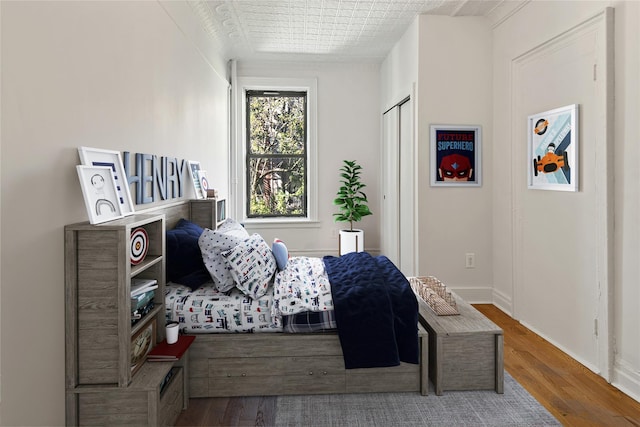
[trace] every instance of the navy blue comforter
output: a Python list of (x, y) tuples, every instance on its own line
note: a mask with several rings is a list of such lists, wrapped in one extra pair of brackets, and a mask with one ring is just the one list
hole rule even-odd
[(397, 366), (401, 362), (419, 364), (419, 354), (417, 330), (418, 314), (418, 306), (416, 298), (406, 278), (386, 256), (374, 257), (365, 252), (354, 252), (338, 257), (327, 256), (323, 258), (331, 286), (339, 337), (343, 351), (345, 365), (346, 369)]

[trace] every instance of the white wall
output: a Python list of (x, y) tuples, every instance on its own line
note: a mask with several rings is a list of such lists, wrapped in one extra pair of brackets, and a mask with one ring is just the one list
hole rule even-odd
[(333, 202), (339, 187), (339, 170), (344, 159), (358, 161), (363, 168), (362, 179), (366, 185), (365, 189), (373, 215), (365, 217), (357, 226), (365, 231), (365, 250), (375, 253), (379, 250), (380, 240), (380, 187), (378, 170), (380, 159), (379, 149), (381, 116), (379, 96), (379, 64), (366, 63), (298, 62), (294, 63), (272, 62), (245, 62), (237, 63), (237, 77), (265, 77), (316, 78), (318, 91), (317, 110), (318, 130), (317, 134), (318, 160), (318, 223), (311, 226), (299, 226), (255, 225), (247, 224), (247, 229), (252, 232), (259, 232), (268, 242), (277, 237), (282, 239), (293, 254), (317, 256), (337, 254), (338, 248), (337, 231), (345, 227), (345, 223), (335, 223), (332, 216), (337, 210)]
[[(14, 2), (2, 1), (1, 10), (2, 109), (1, 134), (1, 287), (1, 367), (2, 425), (63, 425), (65, 404), (64, 287), (63, 225), (88, 220), (75, 168), (79, 161), (76, 147), (81, 145), (109, 149), (200, 160), (215, 186), (227, 188), (227, 154), (227, 85), (224, 78), (224, 68), (216, 70), (224, 61), (216, 60), (215, 51), (194, 43), (195, 33), (185, 34), (159, 2)], [(180, 14), (179, 5), (168, 5), (174, 12)]]
[[(420, 15), (408, 29), (386, 58), (381, 68), (382, 108), (386, 109), (409, 94), (411, 84), (416, 83), (417, 184), (418, 202), (417, 226), (419, 253), (418, 275), (435, 275), (470, 301), (490, 301), (492, 284), (491, 219), (491, 199), (492, 183), (490, 177), (492, 144), (491, 101), (492, 73), (491, 64), (487, 59), (491, 57), (491, 29), (486, 19), (477, 17), (453, 18), (441, 16)], [(430, 166), (429, 140), (431, 124), (480, 125), (483, 133), (482, 160), (484, 172), (482, 188), (430, 188), (429, 170)], [(465, 269), (465, 254), (470, 252), (476, 254), (476, 268)]]
[[(611, 6), (615, 7), (615, 105), (613, 177), (614, 184), (613, 211), (615, 227), (611, 254), (605, 254), (605, 258), (613, 260), (613, 300), (612, 350), (614, 357), (612, 383), (640, 401), (640, 338), (638, 334), (640, 291), (637, 285), (640, 274), (640, 229), (638, 221), (640, 206), (638, 166), (640, 153), (636, 143), (640, 137), (640, 30), (640, 4), (632, 1), (539, 1), (528, 3), (505, 19), (496, 20), (493, 28), (477, 19), (421, 16), (418, 26), (419, 36), (410, 28), (383, 64), (381, 86), (383, 108), (402, 79), (401, 66), (414, 60), (404, 52), (416, 36), (419, 44), (418, 105), (419, 171), (420, 273), (439, 276), (468, 299), (478, 301), (487, 298), (511, 313), (514, 279), (523, 272), (515, 270), (514, 247), (522, 244), (514, 232), (514, 206), (513, 181), (521, 171), (510, 164), (514, 142), (511, 129), (520, 125), (511, 121), (514, 96), (511, 78), (512, 60)], [(475, 123), (483, 125), (483, 160), (484, 172), (482, 189), (433, 189), (428, 186), (428, 127), (429, 123)], [(577, 358), (589, 364), (589, 359), (603, 357), (590, 353), (591, 337), (576, 343), (561, 338), (568, 333), (569, 322), (558, 321), (551, 328), (539, 331)], [(587, 265), (580, 266), (585, 254), (592, 254), (603, 249), (593, 247), (593, 230), (586, 219), (595, 213), (588, 209), (578, 221), (582, 226), (582, 240), (572, 241), (572, 246), (581, 250), (566, 255), (571, 265), (577, 266), (576, 276), (593, 270)], [(593, 295), (576, 289), (573, 301), (562, 308), (562, 318), (570, 318), (592, 304)], [(463, 253), (472, 251), (476, 253), (479, 268), (465, 271)], [(594, 170), (582, 170), (589, 184)], [(529, 307), (544, 314), (549, 306)], [(587, 165), (593, 165), (593, 153), (591, 149)], [(544, 97), (545, 89), (542, 83), (539, 96)], [(598, 207), (603, 212), (610, 211), (609, 207)], [(535, 265), (537, 259), (530, 259), (530, 265)]]
[(418, 83), (418, 35), (420, 18), (416, 18), (408, 28), (400, 39), (394, 46), (383, 62), (380, 68), (381, 94), (381, 104), (383, 112), (412, 94), (414, 84)]
[[(612, 192), (611, 175), (607, 173), (606, 162), (610, 152), (606, 134), (607, 124), (604, 112), (607, 106), (606, 77), (606, 15), (601, 13), (596, 18), (571, 23), (575, 30), (558, 33), (529, 53), (530, 46), (524, 46), (526, 54), (511, 59), (509, 79), (511, 88), (509, 96), (512, 103), (509, 111), (496, 118), (499, 128), (510, 129), (505, 135), (512, 142), (501, 150), (502, 158), (509, 159), (512, 192), (514, 278), (510, 308), (513, 315), (532, 330), (537, 331), (594, 371), (606, 370), (608, 319), (605, 301), (609, 278), (607, 236), (610, 226), (607, 216), (607, 197)], [(529, 115), (574, 103), (579, 105), (576, 150), (578, 154), (575, 160), (570, 160), (571, 167), (578, 170), (579, 192), (540, 191), (527, 189), (527, 173), (531, 160), (526, 148), (527, 134), (526, 119)], [(540, 19), (550, 11), (526, 7), (521, 12), (533, 20)], [(596, 62), (599, 66), (596, 81), (593, 76)], [(604, 359), (599, 357), (599, 349), (603, 350)], [(539, 90), (542, 81), (547, 90)], [(499, 28), (495, 36), (503, 36)], [(598, 323), (597, 334), (594, 326), (596, 319)]]
[[(640, 400), (640, 337), (637, 332), (640, 316), (637, 309), (640, 295), (637, 284), (640, 271), (638, 265), (638, 195), (639, 185), (637, 168), (639, 152), (636, 143), (640, 135), (638, 120), (640, 101), (638, 85), (640, 53), (639, 44), (640, 5), (635, 2), (560, 1), (556, 2), (532, 2), (494, 29), (494, 100), (494, 129), (510, 129), (519, 127), (518, 117), (512, 117), (512, 103), (521, 89), (512, 83), (512, 60), (559, 35), (600, 12), (607, 6), (615, 7), (615, 83), (614, 166), (613, 170), (615, 231), (613, 237), (613, 298), (612, 353), (615, 357), (612, 383), (635, 398)], [(590, 284), (587, 290), (585, 284), (594, 282), (594, 273), (582, 280), (526, 282), (535, 287), (529, 291), (547, 295), (570, 293), (570, 302), (559, 308), (527, 300), (528, 312), (538, 312), (540, 318), (534, 326), (544, 336), (596, 371), (602, 357), (589, 349), (593, 337), (585, 337), (576, 327), (589, 329), (593, 335), (592, 325), (576, 325), (569, 320), (582, 316), (586, 307), (592, 307), (594, 295)], [(528, 258), (521, 268), (514, 258), (514, 249), (524, 244), (514, 230), (522, 226), (512, 222), (515, 200), (533, 196), (510, 182), (520, 180), (520, 168), (493, 169), (495, 194), (493, 199), (494, 227), (494, 286), (498, 302), (508, 313), (512, 308), (514, 277), (518, 277), (531, 265), (544, 265), (542, 258)], [(594, 246), (594, 236), (603, 231), (589, 226), (597, 212), (592, 209), (582, 209), (573, 222), (580, 230), (569, 243), (563, 262), (551, 266), (552, 271), (565, 262), (576, 278), (592, 269), (590, 261), (600, 248)], [(581, 178), (584, 184), (574, 201), (582, 201), (598, 208), (592, 180), (600, 172), (594, 169), (594, 148), (589, 134), (584, 134)], [(510, 132), (495, 132), (494, 145), (494, 159), (496, 166), (500, 158), (510, 157), (514, 140)], [(535, 196), (554, 209), (566, 209), (557, 193)], [(586, 120), (594, 109), (584, 97)], [(554, 102), (556, 93), (548, 92), (548, 101)], [(595, 283), (601, 293), (607, 293), (601, 284)], [(563, 319), (548, 324), (550, 318)], [(542, 87), (538, 95), (546, 95)], [(522, 227), (527, 231), (526, 219)]]
[[(490, 300), (492, 281), (492, 215), (491, 202), (493, 183), (491, 178), (493, 143), (491, 104), (492, 66), (487, 59), (491, 57), (491, 30), (487, 19), (479, 17), (462, 17), (456, 18), (422, 15), (419, 24), (418, 141), (419, 246), (419, 275), (434, 275), (457, 291), (466, 299), (474, 302)], [(431, 124), (458, 125), (479, 125), (482, 129), (481, 159), (483, 173), (481, 187), (430, 187), (430, 159), (429, 144)], [(476, 268), (465, 268), (465, 253), (475, 253)]]
[(614, 178), (615, 188), (614, 219), (615, 223), (614, 246), (614, 333), (616, 357), (614, 363), (613, 384), (640, 401), (640, 335), (637, 328), (640, 323), (640, 288), (637, 281), (640, 276), (640, 208), (640, 148), (638, 142), (640, 138), (640, 59), (640, 3), (631, 1), (613, 3), (615, 10), (615, 37), (616, 41), (615, 56), (615, 112)]

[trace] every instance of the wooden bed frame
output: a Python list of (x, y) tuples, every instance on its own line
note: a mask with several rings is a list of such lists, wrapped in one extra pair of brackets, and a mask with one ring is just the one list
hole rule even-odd
[[(188, 376), (190, 397), (209, 397), (339, 393), (417, 391), (424, 395), (428, 394), (428, 332), (419, 324), (420, 365), (403, 363), (395, 367), (359, 369), (345, 369), (342, 352), (337, 333), (333, 332), (324, 333), (198, 334), (189, 351), (189, 369)], [(190, 200), (169, 206), (153, 209), (154, 213), (165, 213), (166, 229), (172, 229), (180, 218), (186, 218), (205, 228), (215, 229), (216, 220), (215, 209), (216, 200)]]

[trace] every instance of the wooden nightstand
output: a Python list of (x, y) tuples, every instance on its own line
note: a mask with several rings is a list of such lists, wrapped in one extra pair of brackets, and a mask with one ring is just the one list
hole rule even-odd
[(77, 410), (67, 414), (77, 414), (76, 418), (68, 417), (66, 425), (94, 425), (169, 426), (174, 424), (181, 411), (188, 406), (188, 353), (179, 362), (145, 362), (141, 367), (128, 387), (106, 386), (93, 385), (89, 386), (79, 386), (67, 392), (67, 404), (74, 406)]

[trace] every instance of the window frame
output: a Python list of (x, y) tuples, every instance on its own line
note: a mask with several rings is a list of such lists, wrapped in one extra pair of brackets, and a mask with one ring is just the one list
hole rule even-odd
[[(237, 79), (236, 94), (236, 104), (237, 108), (236, 133), (234, 155), (232, 159), (232, 165), (234, 172), (231, 184), (235, 202), (235, 218), (246, 224), (257, 224), (268, 229), (270, 225), (276, 227), (289, 224), (301, 226), (305, 224), (314, 225), (318, 220), (318, 183), (317, 152), (317, 80), (313, 78), (263, 78), (241, 77)], [(247, 186), (247, 124), (247, 91), (307, 92), (307, 124), (306, 141), (307, 151), (306, 155), (307, 173), (307, 215), (299, 217), (286, 217), (282, 216), (251, 218), (247, 217), (247, 205), (248, 201)]]
[[(263, 218), (283, 218), (285, 219), (308, 218), (308, 168), (307, 164), (308, 156), (308, 140), (307, 136), (308, 126), (308, 91), (287, 91), (261, 90), (245, 89), (245, 109), (246, 113), (245, 122), (245, 130), (247, 143), (245, 147), (245, 156), (246, 160), (245, 167), (245, 196), (251, 193), (249, 166), (253, 159), (267, 159), (271, 158), (282, 159), (300, 159), (303, 161), (304, 181), (304, 198), (302, 212), (301, 214), (293, 215), (270, 214), (266, 215), (251, 215), (249, 203), (245, 204), (245, 216), (252, 219)], [(278, 98), (285, 97), (303, 99), (304, 107), (304, 145), (302, 154), (284, 153), (253, 153), (249, 142), (251, 129), (249, 121), (251, 116), (248, 112), (248, 108), (250, 104), (250, 99), (255, 98), (266, 98)]]

